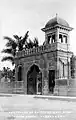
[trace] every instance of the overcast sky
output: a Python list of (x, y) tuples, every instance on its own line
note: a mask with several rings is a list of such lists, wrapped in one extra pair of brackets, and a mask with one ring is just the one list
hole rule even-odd
[[(0, 0), (0, 51), (4, 48), (5, 42), (5, 40), (3, 40), (3, 36), (7, 36), (12, 37), (14, 33), (15, 34), (21, 35), (23, 36), (26, 32), (28, 30), (30, 31), (29, 35), (31, 38), (38, 37), (40, 44), (45, 40), (44, 38), (44, 34), (41, 30), (41, 28), (43, 28), (49, 19), (50, 19), (56, 16), (56, 12), (58, 15), (58, 16), (64, 19), (68, 22), (70, 26), (74, 28), (74, 29), (70, 34), (70, 45), (71, 49), (74, 53), (76, 55), (76, 22), (76, 0)], [(2, 63), (0, 62), (1, 69), (3, 66), (7, 66), (11, 67), (11, 64), (8, 62), (4, 62)], [(2, 56), (2, 55), (0, 52), (0, 61)]]

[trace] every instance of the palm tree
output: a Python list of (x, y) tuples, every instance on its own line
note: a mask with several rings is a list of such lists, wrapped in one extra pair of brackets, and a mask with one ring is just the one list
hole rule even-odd
[(28, 42), (26, 42), (26, 48), (30, 49), (31, 48), (35, 47), (35, 48), (39, 46), (38, 38), (35, 37), (33, 41), (32, 41), (30, 38)]
[(38, 38), (36, 36), (34, 39), (34, 44), (33, 45), (34, 47), (38, 47), (39, 45)]
[(28, 43), (27, 41), (27, 47), (28, 49), (33, 48), (34, 44), (30, 38)]
[[(18, 50), (21, 51), (23, 50), (23, 46), (25, 45), (25, 41), (27, 44), (27, 40), (29, 31), (27, 31), (22, 39), (22, 36), (19, 37), (18, 35), (14, 35), (12, 36), (16, 39), (17, 43)], [(26, 47), (27, 47), (27, 46), (26, 45)]]
[(2, 58), (2, 61), (11, 61), (13, 66), (14, 64), (14, 58), (16, 54), (17, 46), (18, 48), (18, 50), (21, 51), (23, 50), (23, 47), (25, 43), (26, 42), (28, 37), (28, 32), (30, 31), (27, 31), (22, 39), (22, 36), (19, 37), (18, 35), (13, 35), (14, 39), (11, 38), (6, 36), (3, 38), (7, 40), (6, 47), (6, 48), (2, 50), (2, 53), (6, 53), (9, 54), (9, 55)]

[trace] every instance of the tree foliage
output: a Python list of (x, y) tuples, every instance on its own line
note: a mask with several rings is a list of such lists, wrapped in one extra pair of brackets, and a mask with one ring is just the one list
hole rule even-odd
[(22, 39), (22, 36), (19, 37), (18, 35), (13, 35), (13, 39), (9, 37), (5, 36), (4, 39), (7, 40), (6, 47), (6, 48), (2, 50), (2, 53), (7, 53), (8, 55), (2, 58), (2, 61), (11, 61), (13, 66), (14, 64), (14, 58), (16, 54), (17, 49), (17, 47), (19, 51), (23, 50), (23, 46), (27, 40), (28, 38), (28, 32), (30, 31), (27, 31)]
[(2, 53), (7, 53), (8, 55), (3, 57), (2, 60), (3, 61), (11, 61), (12, 63), (13, 66), (14, 64), (14, 59), (18, 48), (18, 51), (22, 51), (24, 48), (25, 50), (28, 49), (35, 47), (38, 47), (39, 45), (38, 38), (35, 37), (33, 41), (30, 39), (28, 39), (29, 35), (28, 36), (29, 31), (27, 31), (24, 36), (24, 37), (16, 35), (13, 35), (13, 38), (11, 38), (7, 36), (4, 37), (4, 40), (7, 40), (6, 47), (6, 48), (2, 50)]
[(7, 79), (8, 78), (12, 81), (16, 80), (15, 79), (15, 69), (11, 70), (11, 69), (7, 67), (8, 68), (3, 67), (2, 73), (2, 77), (5, 77)]

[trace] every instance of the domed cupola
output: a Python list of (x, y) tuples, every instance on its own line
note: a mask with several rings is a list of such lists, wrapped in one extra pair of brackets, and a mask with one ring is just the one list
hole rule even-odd
[(71, 31), (73, 29), (69, 26), (68, 22), (61, 18), (56, 14), (56, 17), (53, 18), (49, 20), (46, 24), (44, 28), (42, 28), (42, 32), (43, 30), (44, 32), (48, 30), (48, 29), (52, 29), (54, 27), (64, 27), (62, 28), (69, 30), (67, 31)]
[(69, 25), (65, 20), (61, 18), (56, 15), (56, 17), (52, 18), (54, 19), (49, 20), (45, 26), (45, 28), (47, 28), (52, 27), (56, 25), (60, 25), (65, 27), (69, 27)]
[(55, 49), (63, 49), (67, 50), (67, 43), (69, 47), (69, 30), (70, 32), (73, 28), (69, 26), (68, 22), (65, 20), (59, 17), (58, 16), (56, 13), (56, 17), (53, 18), (47, 22), (44, 28), (42, 28), (42, 31), (46, 32), (45, 33), (45, 42), (43, 43), (48, 44), (50, 44), (54, 46), (54, 45), (58, 47), (55, 47)]

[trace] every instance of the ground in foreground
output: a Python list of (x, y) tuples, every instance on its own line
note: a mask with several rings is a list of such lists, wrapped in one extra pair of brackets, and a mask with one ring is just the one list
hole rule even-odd
[(43, 119), (48, 120), (75, 120), (76, 118), (76, 98), (72, 98), (71, 100), (71, 98), (67, 99), (69, 98), (64, 99), (64, 97), (51, 97), (47, 96), (49, 97), (44, 96), (24, 95), (1, 95), (0, 98), (0, 120), (45, 120)]

